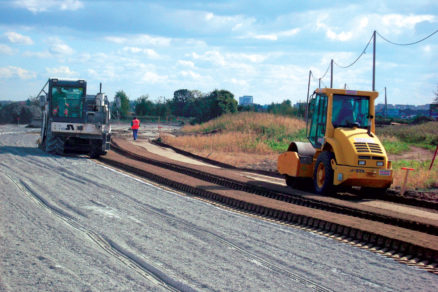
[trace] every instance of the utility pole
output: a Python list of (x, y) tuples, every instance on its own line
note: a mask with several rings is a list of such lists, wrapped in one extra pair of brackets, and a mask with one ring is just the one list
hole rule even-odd
[(331, 77), (330, 88), (333, 88), (333, 59), (331, 59)]
[(312, 72), (310, 69), (309, 72), (308, 85), (307, 96), (306, 109), (305, 114), (305, 118), (307, 122), (308, 112), (308, 108), (309, 98), (310, 88), (310, 84)]
[(321, 78), (319, 78), (319, 85), (318, 87), (320, 90), (321, 86)]
[(372, 80), (373, 78), (372, 85), (372, 91), (375, 91), (375, 68), (376, 52), (376, 31), (374, 31), (373, 34), (373, 73)]
[(387, 94), (386, 85), (384, 89), (385, 91), (385, 119), (387, 119)]

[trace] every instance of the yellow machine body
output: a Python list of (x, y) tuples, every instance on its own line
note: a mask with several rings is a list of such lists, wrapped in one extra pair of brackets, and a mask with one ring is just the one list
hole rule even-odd
[[(317, 192), (323, 193), (325, 187), (323, 183), (327, 174), (330, 179), (329, 186), (358, 186), (385, 189), (392, 185), (393, 177), (391, 163), (381, 142), (375, 134), (375, 126), (374, 117), (375, 113), (374, 102), (379, 94), (375, 92), (343, 90), (326, 88), (316, 90), (309, 104), (309, 110), (307, 128), (309, 143), (297, 142), (292, 142), (288, 150), (279, 156), (277, 166), (279, 173), (285, 175), (287, 179), (296, 178), (311, 178), (315, 181), (320, 180), (316, 185)], [(342, 115), (351, 115), (343, 120)], [(322, 153), (324, 157), (320, 157)]]

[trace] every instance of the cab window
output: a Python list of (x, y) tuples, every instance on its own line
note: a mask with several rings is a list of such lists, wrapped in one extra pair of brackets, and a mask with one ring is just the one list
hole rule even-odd
[(83, 101), (84, 89), (80, 88), (58, 86), (52, 88), (52, 116), (57, 117), (82, 118), (82, 105)]
[(333, 127), (354, 127), (367, 128), (369, 123), (368, 119), (369, 115), (369, 97), (363, 96), (358, 96), (342, 95), (334, 94), (333, 99), (332, 121)]

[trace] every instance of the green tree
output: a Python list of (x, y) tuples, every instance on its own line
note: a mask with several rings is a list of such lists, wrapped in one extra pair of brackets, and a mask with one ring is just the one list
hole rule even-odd
[(179, 116), (186, 116), (186, 117), (190, 116), (190, 110), (191, 104), (193, 100), (192, 92), (187, 89), (180, 89), (174, 92), (174, 96), (171, 102), (172, 112), (174, 115)]
[(194, 100), (194, 116), (196, 117), (195, 122), (201, 123), (217, 117), (223, 114), (229, 113), (233, 113), (237, 112), (237, 101), (234, 99), (234, 95), (230, 92), (226, 90), (215, 90), (208, 95)]
[(120, 112), (120, 117), (124, 119), (128, 117), (130, 109), (130, 105), (128, 96), (126, 94), (123, 90), (119, 90), (121, 91), (116, 92), (115, 98), (117, 107), (119, 107), (118, 109)]
[(136, 116), (137, 115), (143, 116), (146, 115), (151, 114), (153, 111), (154, 104), (150, 101), (147, 99), (149, 99), (149, 95), (145, 94), (147, 95), (143, 95), (136, 100), (135, 109)]
[(213, 99), (213, 110), (215, 117), (222, 115), (222, 114), (233, 113), (237, 112), (237, 108), (238, 102), (234, 99), (234, 95), (230, 92), (226, 90), (215, 90), (210, 95)]
[(293, 116), (297, 116), (299, 113), (299, 109), (292, 107), (291, 101), (290, 100), (286, 100), (281, 103), (271, 103), (268, 107), (267, 111), (270, 113), (281, 115)]
[(154, 112), (161, 117), (167, 119), (171, 114), (171, 104), (170, 100), (166, 100), (165, 97), (158, 97), (158, 100), (155, 105)]

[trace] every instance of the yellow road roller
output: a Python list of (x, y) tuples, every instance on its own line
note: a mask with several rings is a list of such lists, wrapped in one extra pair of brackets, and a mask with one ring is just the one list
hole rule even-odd
[(285, 176), (287, 186), (295, 187), (302, 181), (312, 179), (316, 194), (326, 194), (342, 187), (359, 186), (363, 188), (370, 188), (370, 191), (377, 193), (384, 193), (393, 181), (393, 173), (391, 163), (388, 159), (385, 149), (375, 133), (375, 100), (378, 96), (378, 92), (325, 88), (317, 89), (309, 99), (306, 127), (308, 142), (292, 142), (286, 151), (279, 156), (277, 165), (279, 173)]

